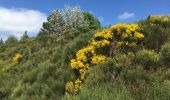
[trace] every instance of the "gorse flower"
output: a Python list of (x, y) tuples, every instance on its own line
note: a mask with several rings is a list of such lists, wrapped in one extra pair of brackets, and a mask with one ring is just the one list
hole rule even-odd
[(20, 62), (23, 56), (19, 53), (16, 53), (14, 57), (13, 56), (13, 61), (16, 62)]
[(135, 37), (139, 39), (144, 38), (144, 35), (138, 32), (135, 32), (134, 34), (134, 38)]
[(92, 59), (91, 63), (94, 64), (99, 64), (105, 62), (106, 57), (103, 55), (96, 55), (92, 57)]
[[(88, 70), (90, 67), (91, 66), (98, 64), (104, 63), (105, 62), (107, 58), (105, 55), (99, 54), (96, 53), (96, 49), (99, 48), (103, 47), (108, 46), (112, 43), (110, 42), (114, 42), (116, 48), (118, 48), (124, 46), (136, 46), (139, 39), (143, 39), (144, 37), (144, 35), (143, 34), (139, 32), (140, 28), (138, 25), (139, 24), (121, 24), (121, 23), (114, 26), (112, 26), (106, 29), (104, 29), (100, 32), (97, 32), (94, 36), (89, 42), (89, 44), (85, 47), (77, 51), (76, 56), (76, 58), (71, 60), (70, 63), (71, 68), (74, 69), (79, 70), (80, 77), (79, 75), (78, 79), (73, 82), (68, 82), (66, 85), (66, 91), (72, 94), (76, 94), (81, 88), (82, 87), (82, 83), (84, 80), (88, 72)], [(131, 38), (135, 38), (135, 41), (131, 41)]]

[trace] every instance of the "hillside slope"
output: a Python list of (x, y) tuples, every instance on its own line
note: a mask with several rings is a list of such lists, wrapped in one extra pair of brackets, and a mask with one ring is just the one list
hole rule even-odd
[[(170, 32), (170, 16), (150, 16), (146, 19), (133, 24), (118, 24), (105, 28), (100, 28), (96, 19), (93, 25), (87, 28), (85, 26), (73, 29), (70, 29), (61, 35), (55, 34), (43, 34), (44, 31), (40, 32), (38, 36), (34, 38), (24, 38), (17, 42), (12, 39), (12, 42), (0, 43), (0, 99), (3, 100), (76, 100), (109, 100), (113, 99), (118, 100), (170, 100)], [(87, 65), (80, 65), (81, 62)], [(75, 61), (73, 65), (72, 65), (71, 61)], [(85, 16), (89, 18), (90, 14)], [(87, 48), (92, 46), (92, 49)], [(85, 71), (83, 73), (81, 69)], [(75, 80), (79, 79), (79, 81)], [(89, 67), (91, 68), (84, 68)]]

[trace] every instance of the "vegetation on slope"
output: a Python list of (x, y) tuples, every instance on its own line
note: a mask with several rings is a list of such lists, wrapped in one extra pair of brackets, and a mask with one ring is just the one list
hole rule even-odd
[[(69, 100), (109, 100), (113, 99), (118, 100), (170, 100), (170, 39), (170, 16), (150, 16), (146, 19), (133, 24), (119, 24), (108, 27), (104, 29), (100, 27), (100, 22), (91, 14), (87, 12), (82, 12), (79, 7), (67, 7), (63, 10), (58, 10), (53, 12), (48, 18), (47, 22), (44, 22), (42, 30), (39, 33), (37, 37), (28, 37), (27, 32), (25, 32), (24, 36), (19, 40), (12, 36), (8, 38), (4, 43), (1, 39), (0, 46), (0, 99), (3, 100)], [(79, 63), (88, 64), (88, 68), (82, 70), (85, 66), (76, 65)], [(75, 83), (78, 78), (81, 83), (76, 90), (77, 85)], [(73, 16), (69, 18), (68, 13)], [(67, 84), (71, 81), (71, 85)], [(92, 46), (92, 49), (87, 48)], [(72, 20), (76, 18), (78, 20)]]

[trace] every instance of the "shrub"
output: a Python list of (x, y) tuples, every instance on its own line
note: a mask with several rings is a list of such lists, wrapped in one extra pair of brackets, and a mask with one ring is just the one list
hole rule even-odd
[(132, 65), (130, 68), (122, 70), (121, 74), (116, 78), (118, 84), (120, 80), (120, 82), (123, 81), (124, 83), (131, 93), (131, 94), (134, 98), (134, 100), (152, 100), (153, 96), (153, 89), (152, 85), (153, 79), (151, 78), (154, 78), (150, 76), (151, 73), (146, 70), (143, 69), (143, 66), (137, 65)]
[(168, 43), (166, 43), (166, 44), (162, 46), (161, 51), (161, 60), (165, 65), (170, 66), (170, 42)]
[(149, 69), (156, 68), (158, 63), (159, 63), (159, 56), (156, 52), (149, 50), (141, 50), (137, 52), (135, 57), (134, 60), (136, 64), (139, 64), (144, 66), (146, 68), (144, 69)]
[[(69, 93), (74, 94), (76, 93), (70, 93), (73, 91), (73, 90), (67, 90), (68, 89), (72, 89), (73, 88), (76, 92), (79, 91), (81, 86), (82, 82), (86, 76), (87, 73), (89, 68), (94, 65), (104, 63), (107, 57), (106, 55), (110, 54), (106, 52), (104, 56), (101, 52), (100, 54), (98, 49), (106, 48), (113, 44), (116, 44), (113, 46), (117, 47), (113, 49), (116, 49), (122, 47), (130, 47), (132, 48), (137, 46), (144, 37), (143, 33), (141, 33), (139, 32), (140, 28), (138, 25), (139, 24), (117, 24), (117, 25), (104, 29), (100, 32), (96, 32), (92, 39), (90, 40), (88, 45), (85, 47), (77, 51), (75, 59), (71, 59), (70, 64), (71, 68), (78, 71), (79, 77), (74, 83), (71, 83), (74, 84), (74, 87), (67, 87), (69, 86), (73, 86), (73, 85), (70, 85), (70, 83), (69, 81), (67, 85), (66, 83), (66, 90), (67, 92), (71, 92)], [(78, 80), (80, 80), (80, 82), (75, 82)], [(127, 53), (127, 50), (126, 51)]]
[(133, 58), (133, 54), (129, 53), (128, 55), (122, 54), (118, 54), (114, 57), (116, 58), (107, 58), (107, 59), (104, 64), (100, 64), (95, 66), (92, 66), (94, 67), (90, 69), (86, 79), (85, 82), (85, 83), (90, 85), (91, 84), (95, 84), (111, 82), (112, 84), (112, 82), (115, 83), (117, 75), (118, 77), (119, 75), (120, 74), (122, 70), (127, 69), (130, 65), (131, 67), (132, 62), (131, 61)]
[(167, 42), (170, 36), (170, 23), (169, 25), (170, 21), (170, 17), (168, 16), (149, 16), (148, 18), (144, 20), (139, 22), (139, 24), (141, 27), (141, 29), (145, 36), (144, 41), (144, 46), (148, 49), (154, 50), (153, 49), (158, 52), (160, 51), (162, 45), (166, 42)]

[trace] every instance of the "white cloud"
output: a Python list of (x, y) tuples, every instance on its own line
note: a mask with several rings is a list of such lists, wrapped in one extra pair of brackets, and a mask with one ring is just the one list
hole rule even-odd
[[(43, 22), (46, 21), (46, 16), (45, 14), (35, 10), (23, 9), (18, 9), (14, 8), (10, 9), (2, 7), (0, 7), (0, 36), (5, 37), (7, 37), (7, 35), (13, 35), (19, 38), (24, 32), (25, 31), (27, 30), (28, 32), (35, 33), (39, 31), (41, 27)], [(7, 34), (5, 36), (5, 33), (9, 33)]]
[(123, 13), (117, 17), (119, 18), (117, 19), (123, 20), (131, 18), (135, 16), (135, 13), (124, 12), (125, 13)]

